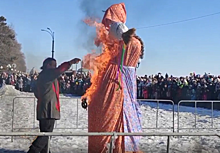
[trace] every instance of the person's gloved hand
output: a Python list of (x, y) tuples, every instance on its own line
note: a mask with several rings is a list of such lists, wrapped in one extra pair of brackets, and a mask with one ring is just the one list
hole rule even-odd
[(86, 99), (82, 99), (82, 103), (81, 104), (82, 108), (87, 109), (88, 105)]

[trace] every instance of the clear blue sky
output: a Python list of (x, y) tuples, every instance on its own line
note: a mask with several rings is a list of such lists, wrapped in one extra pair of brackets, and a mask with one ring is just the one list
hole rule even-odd
[[(209, 14), (220, 12), (220, 0), (184, 0), (180, 1), (174, 0), (138, 0), (134, 1), (130, 0), (121, 1), (117, 0), (47, 0), (49, 1), (42, 0), (0, 0), (0, 14), (6, 17), (9, 24), (13, 25), (16, 32), (18, 41), (22, 44), (22, 50), (25, 54), (29, 71), (33, 67), (39, 68), (42, 62), (46, 57), (51, 56), (51, 37), (46, 33), (41, 31), (42, 28), (50, 27), (55, 33), (55, 57), (59, 63), (74, 57), (79, 57), (81, 58), (89, 52), (84, 46), (88, 43), (91, 31), (96, 29), (86, 29), (81, 21), (86, 15), (85, 9), (90, 14), (98, 15), (100, 17), (105, 14), (100, 10), (105, 10), (110, 4), (121, 2), (125, 3), (127, 11), (127, 26), (137, 28), (144, 27), (177, 21)], [(155, 74), (159, 72), (171, 74), (176, 76), (187, 75), (191, 72), (195, 72), (201, 74), (205, 72), (209, 72), (213, 74), (220, 74), (219, 62), (220, 56), (220, 14), (217, 15), (181, 23), (158, 27), (150, 28), (138, 29), (137, 33), (143, 40), (145, 44), (145, 56), (138, 71), (139, 75), (148, 75)]]

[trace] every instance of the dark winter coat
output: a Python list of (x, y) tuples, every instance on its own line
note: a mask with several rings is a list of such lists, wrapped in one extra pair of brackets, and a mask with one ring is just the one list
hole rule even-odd
[(58, 67), (59, 68), (53, 69), (46, 69), (41, 71), (38, 77), (36, 85), (36, 90), (35, 88), (34, 93), (37, 99), (38, 99), (37, 106), (37, 120), (46, 119), (54, 119), (59, 120), (60, 118), (60, 110), (59, 91), (59, 84), (57, 78), (63, 73), (71, 67), (69, 66), (71, 66), (69, 62), (65, 62)]

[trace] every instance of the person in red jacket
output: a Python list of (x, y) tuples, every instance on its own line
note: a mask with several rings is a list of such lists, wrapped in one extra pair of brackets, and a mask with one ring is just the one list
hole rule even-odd
[[(41, 68), (42, 70), (39, 75), (37, 80), (36, 87), (34, 90), (35, 97), (37, 98), (37, 120), (39, 120), (40, 133), (41, 132), (53, 132), (55, 120), (59, 120), (60, 118), (60, 111), (59, 90), (59, 86), (57, 78), (63, 73), (70, 68), (72, 64), (76, 64), (79, 63), (80, 59), (76, 58), (73, 59), (67, 62), (62, 63), (58, 68), (57, 64), (55, 59), (51, 58), (46, 58), (48, 59), (44, 60), (43, 65)], [(48, 145), (48, 141), (49, 137), (45, 136), (38, 136), (34, 141), (30, 147), (28, 153), (46, 153), (47, 151)]]

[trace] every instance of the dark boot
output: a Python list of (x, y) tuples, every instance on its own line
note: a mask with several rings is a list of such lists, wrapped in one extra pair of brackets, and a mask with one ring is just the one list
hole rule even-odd
[(40, 153), (38, 149), (33, 146), (30, 146), (30, 147), (27, 153)]

